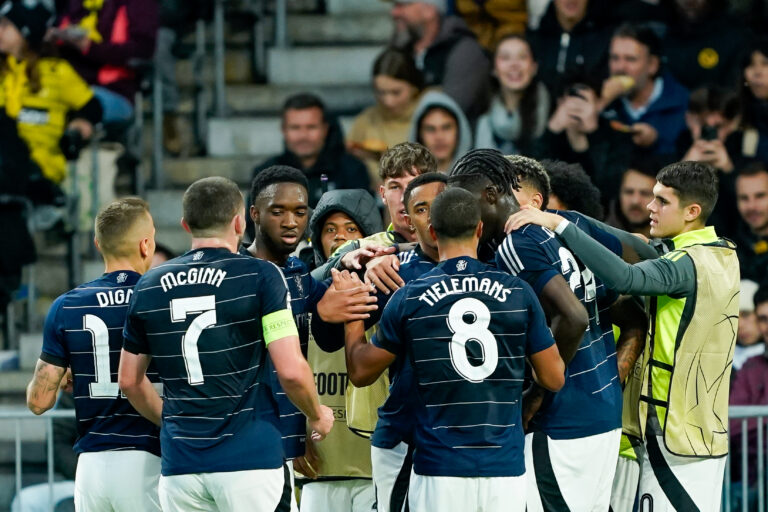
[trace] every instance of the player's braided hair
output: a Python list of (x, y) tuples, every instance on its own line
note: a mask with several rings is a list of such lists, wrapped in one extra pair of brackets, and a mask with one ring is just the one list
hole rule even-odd
[(451, 183), (467, 184), (473, 179), (481, 177), (488, 179), (501, 194), (512, 194), (512, 190), (519, 190), (519, 180), (517, 171), (514, 164), (507, 160), (501, 152), (491, 149), (476, 149), (468, 152), (457, 161), (449, 173)]

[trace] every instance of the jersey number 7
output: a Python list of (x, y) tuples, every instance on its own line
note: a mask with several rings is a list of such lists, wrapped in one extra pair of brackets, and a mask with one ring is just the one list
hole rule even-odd
[(188, 382), (191, 386), (204, 384), (204, 377), (200, 361), (197, 343), (203, 330), (216, 324), (217, 319), (216, 310), (216, 303), (214, 295), (174, 299), (170, 301), (171, 318), (173, 322), (184, 322), (189, 314), (200, 314), (192, 322), (182, 338), (182, 353), (188, 376)]

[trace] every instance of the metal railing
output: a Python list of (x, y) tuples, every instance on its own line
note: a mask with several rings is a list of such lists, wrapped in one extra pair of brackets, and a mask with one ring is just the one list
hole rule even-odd
[(48, 509), (53, 512), (55, 506), (53, 490), (54, 478), (54, 458), (53, 419), (75, 419), (75, 411), (71, 409), (49, 410), (43, 416), (36, 416), (27, 410), (9, 411), (0, 411), (0, 422), (6, 423), (13, 420), (15, 428), (15, 494), (20, 501), (16, 502), (21, 506), (23, 498), (21, 493), (22, 485), (22, 447), (21, 432), (22, 422), (31, 420), (46, 421), (46, 455), (48, 494)]

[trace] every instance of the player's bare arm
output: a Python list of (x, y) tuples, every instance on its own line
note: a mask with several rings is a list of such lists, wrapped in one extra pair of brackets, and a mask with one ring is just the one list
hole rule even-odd
[[(355, 321), (345, 323), (345, 354), (347, 369), (350, 381), (356, 386), (363, 387), (370, 385), (383, 373), (395, 359), (395, 355), (366, 341), (364, 321)], [(358, 286), (360, 282), (357, 275), (346, 272), (333, 271), (333, 278), (334, 286), (340, 289), (346, 289)]]
[(162, 420), (162, 399), (147, 377), (146, 372), (152, 357), (146, 354), (134, 354), (123, 349), (121, 355), (118, 373), (118, 383), (120, 388), (134, 408), (143, 416), (156, 425), (161, 426)]
[(66, 368), (57, 366), (38, 359), (33, 378), (27, 388), (26, 394), (27, 406), (34, 414), (39, 415), (52, 408), (55, 403), (58, 391), (61, 385), (66, 383), (62, 382), (66, 372)]
[(326, 406), (320, 405), (312, 372), (306, 360), (302, 355), (297, 335), (289, 335), (270, 342), (267, 347), (278, 375), (279, 381), (288, 397), (308, 419), (309, 427), (312, 431), (311, 439), (320, 441), (330, 432), (334, 422), (333, 411)]
[(550, 391), (555, 392), (559, 391), (563, 386), (565, 382), (565, 364), (560, 356), (557, 345), (552, 345), (546, 349), (532, 354), (529, 359), (534, 371), (534, 377), (538, 385)]
[(616, 347), (619, 378), (622, 384), (634, 366), (637, 359), (642, 353), (645, 345), (648, 319), (646, 313), (637, 300), (631, 297), (623, 296), (611, 308), (611, 317), (621, 330)]

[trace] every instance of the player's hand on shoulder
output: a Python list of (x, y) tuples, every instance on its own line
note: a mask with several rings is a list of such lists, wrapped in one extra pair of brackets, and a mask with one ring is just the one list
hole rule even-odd
[(312, 432), (310, 437), (312, 441), (322, 441), (330, 432), (335, 422), (333, 411), (332, 409), (324, 405), (320, 405), (320, 414), (317, 420), (309, 421), (309, 427)]
[(508, 234), (519, 229), (528, 224), (533, 224), (545, 227), (551, 230), (555, 229), (563, 219), (561, 216), (540, 210), (529, 205), (522, 205), (520, 210), (509, 217), (505, 225), (505, 232)]
[(388, 247), (373, 245), (369, 245), (349, 252), (344, 255), (341, 260), (342, 267), (349, 270), (362, 270), (364, 265), (369, 262), (372, 258), (389, 254), (393, 254), (396, 250), (395, 246)]
[(366, 271), (364, 277), (366, 283), (372, 284), (383, 293), (388, 295), (391, 291), (392, 293), (406, 284), (399, 275), (400, 261), (398, 257), (393, 255), (380, 256), (373, 259), (366, 264)]
[(371, 294), (374, 288), (361, 282), (356, 274), (350, 274), (347, 270), (340, 272), (336, 269), (332, 269), (333, 282), (317, 305), (317, 311), (322, 320), (329, 323), (341, 323), (366, 319), (370, 317), (370, 312), (377, 310), (376, 297)]

